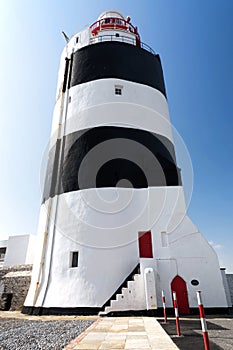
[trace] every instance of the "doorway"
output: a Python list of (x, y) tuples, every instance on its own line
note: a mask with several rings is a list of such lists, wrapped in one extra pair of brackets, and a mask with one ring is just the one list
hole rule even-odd
[(152, 243), (151, 231), (146, 231), (148, 232), (139, 232), (138, 236), (139, 246), (139, 257), (142, 258), (153, 258)]
[(1, 302), (3, 306), (3, 311), (9, 311), (11, 307), (11, 305), (13, 294), (11, 293), (2, 293), (2, 298)]
[(179, 276), (178, 275), (172, 280), (171, 285), (171, 290), (172, 292), (176, 292), (178, 307), (179, 314), (190, 314), (190, 310), (189, 305), (187, 287), (186, 282)]

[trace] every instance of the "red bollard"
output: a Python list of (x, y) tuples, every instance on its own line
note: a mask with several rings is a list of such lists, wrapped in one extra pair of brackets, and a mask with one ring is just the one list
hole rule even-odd
[(167, 316), (166, 311), (165, 296), (163, 289), (162, 291), (162, 302), (163, 306), (164, 318), (164, 323), (167, 323)]
[(178, 306), (177, 301), (176, 292), (173, 292), (173, 300), (175, 312), (176, 322), (177, 335), (179, 336), (181, 335), (180, 330), (180, 324), (179, 319)]
[(197, 297), (199, 309), (201, 325), (202, 329), (205, 350), (210, 350), (210, 348), (208, 334), (207, 326), (205, 317), (204, 308), (202, 302), (201, 295), (201, 291), (197, 291)]

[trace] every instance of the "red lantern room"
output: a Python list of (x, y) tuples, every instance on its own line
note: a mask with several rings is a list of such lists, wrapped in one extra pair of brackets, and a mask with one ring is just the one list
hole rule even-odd
[(94, 44), (95, 42), (108, 41), (120, 41), (135, 45), (140, 46), (140, 38), (137, 27), (134, 27), (130, 22), (130, 18), (128, 15), (125, 19), (121, 13), (111, 10), (110, 11), (106, 11), (100, 15), (97, 21), (93, 23), (90, 27), (91, 36), (91, 40)]

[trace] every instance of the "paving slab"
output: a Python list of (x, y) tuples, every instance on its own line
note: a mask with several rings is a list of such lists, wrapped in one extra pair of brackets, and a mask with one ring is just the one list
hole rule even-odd
[(100, 318), (79, 336), (64, 348), (64, 350), (76, 350), (80, 349), (87, 350), (105, 350), (109, 349), (114, 350), (118, 349), (137, 350), (177, 350), (178, 348), (156, 319), (151, 317), (107, 317), (105, 318)]

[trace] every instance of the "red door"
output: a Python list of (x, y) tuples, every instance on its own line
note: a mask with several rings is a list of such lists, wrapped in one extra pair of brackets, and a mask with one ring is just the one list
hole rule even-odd
[(153, 258), (152, 248), (152, 244), (151, 231), (147, 231), (149, 232), (139, 232), (139, 256), (142, 258)]
[(188, 297), (186, 282), (179, 276), (178, 275), (172, 280), (171, 285), (171, 291), (174, 292), (172, 291), (176, 292), (178, 307), (179, 314), (190, 314), (189, 304)]

